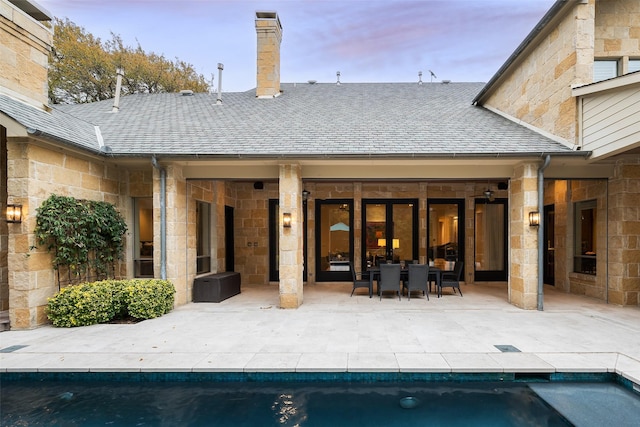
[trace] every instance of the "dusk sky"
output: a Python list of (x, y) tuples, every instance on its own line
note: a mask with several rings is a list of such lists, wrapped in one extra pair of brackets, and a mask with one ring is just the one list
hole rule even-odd
[(487, 82), (556, 1), (552, 0), (348, 0), (274, 0), (270, 1), (206, 0), (36, 0), (57, 18), (67, 18), (102, 40), (109, 39), (112, 32), (121, 36), (126, 45), (135, 46), (139, 43), (145, 51), (164, 55), (168, 59), (179, 59), (193, 65), (197, 72), (209, 80), (215, 75), (213, 89), (217, 89), (217, 63), (224, 63), (223, 91), (245, 91), (255, 87), (256, 61), (256, 35), (254, 25), (255, 11), (276, 11), (284, 28), (281, 49), (281, 82), (288, 83), (316, 80), (320, 82), (336, 82), (336, 71), (340, 71), (342, 83), (375, 82), (418, 82), (418, 71), (423, 71), (423, 81), (431, 82), (430, 69), (437, 76), (432, 81)]

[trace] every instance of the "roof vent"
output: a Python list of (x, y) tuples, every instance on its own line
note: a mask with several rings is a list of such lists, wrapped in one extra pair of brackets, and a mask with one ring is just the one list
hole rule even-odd
[(442, 82), (440, 83), (444, 84), (448, 84), (452, 81), (450, 80), (442, 80)]
[(179, 93), (183, 96), (189, 96), (193, 95), (193, 91), (191, 90), (181, 90)]
[(418, 79), (418, 84), (421, 85), (423, 84), (422, 79), (422, 71), (419, 71), (418, 73), (419, 81)]
[(121, 91), (122, 82), (122, 78), (124, 75), (124, 69), (119, 67), (118, 67), (116, 71), (117, 76), (116, 81), (116, 87), (114, 97), (114, 102), (112, 108), (112, 112), (118, 112), (119, 110), (119, 103)]
[(340, 85), (341, 84), (340, 79), (340, 75), (341, 75), (340, 71), (337, 71), (336, 74), (337, 78), (337, 82), (336, 85)]
[(315, 80), (308, 80), (308, 84), (312, 85), (317, 83), (317, 81)]
[(218, 63), (217, 66), (219, 72), (218, 87), (216, 105), (218, 105), (222, 104), (222, 73), (224, 66), (222, 63)]

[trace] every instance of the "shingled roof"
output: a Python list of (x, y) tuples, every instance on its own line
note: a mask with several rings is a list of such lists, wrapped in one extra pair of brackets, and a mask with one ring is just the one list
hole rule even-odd
[(40, 136), (92, 151), (100, 151), (100, 143), (96, 127), (85, 120), (79, 119), (55, 108), (48, 112), (26, 103), (16, 100), (5, 95), (0, 95), (0, 111), (26, 128), (27, 132), (36, 136)]
[(483, 83), (344, 83), (340, 85), (324, 83), (283, 84), (281, 96), (270, 99), (256, 99), (254, 91), (222, 94), (222, 105), (216, 105), (216, 94), (140, 94), (121, 97), (119, 112), (112, 113), (112, 100), (88, 104), (55, 106), (50, 120), (28, 125), (44, 132), (68, 138), (69, 142), (86, 145), (91, 136), (70, 131), (65, 135), (50, 132), (50, 128), (61, 126), (64, 117), (82, 120), (88, 124), (97, 125), (111, 155), (137, 156), (142, 155), (226, 157), (287, 157), (296, 158), (319, 157), (370, 157), (374, 156), (421, 157), (458, 156), (462, 157), (558, 154), (575, 154), (570, 148), (479, 106), (472, 105), (471, 100), (483, 88)]

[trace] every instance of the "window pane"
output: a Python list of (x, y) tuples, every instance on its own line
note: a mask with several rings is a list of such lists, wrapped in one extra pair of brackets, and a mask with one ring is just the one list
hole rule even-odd
[(595, 60), (594, 63), (594, 82), (596, 82), (616, 77), (618, 73), (618, 64), (617, 60)]
[(366, 213), (365, 226), (366, 224), (365, 237), (365, 242), (366, 252), (365, 256), (368, 264), (377, 265), (387, 259), (386, 210), (386, 204), (376, 204), (372, 203), (365, 206)]
[(476, 271), (501, 271), (505, 269), (504, 260), (505, 258), (504, 245), (505, 234), (504, 236), (505, 206), (502, 204), (493, 204), (477, 203), (475, 215), (475, 253)]
[(596, 274), (596, 251), (597, 243), (596, 220), (596, 200), (580, 202), (575, 204), (575, 223), (574, 264), (574, 271), (579, 273), (592, 274)]
[(196, 204), (196, 235), (197, 257), (197, 274), (205, 273), (210, 271), (210, 204), (208, 203), (198, 201)]
[(435, 261), (436, 266), (444, 266), (445, 261), (454, 261), (458, 260), (458, 226), (458, 204), (430, 204), (429, 209), (429, 242), (428, 257), (430, 261)]
[(154, 248), (153, 241), (153, 202), (152, 198), (136, 198), (134, 201), (135, 221), (134, 228), (134, 277), (153, 277), (154, 273), (153, 262), (153, 252)]
[(393, 204), (393, 233), (392, 246), (393, 262), (398, 262), (405, 261), (409, 262), (413, 260), (414, 231), (413, 230), (413, 204)]
[(629, 72), (633, 72), (640, 71), (640, 59), (630, 59), (628, 68)]
[(345, 203), (326, 203), (321, 205), (320, 210), (320, 221), (321, 226), (320, 231), (322, 262), (321, 268), (326, 271), (349, 271), (349, 263), (352, 259), (352, 255), (350, 251), (350, 238), (351, 210), (349, 204)]

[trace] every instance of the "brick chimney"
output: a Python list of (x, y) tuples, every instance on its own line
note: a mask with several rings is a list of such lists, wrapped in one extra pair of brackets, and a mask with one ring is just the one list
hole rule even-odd
[(282, 27), (278, 16), (276, 12), (258, 11), (256, 15), (255, 25), (257, 34), (257, 74), (256, 97), (261, 98), (271, 98), (280, 95), (280, 47), (282, 36)]

